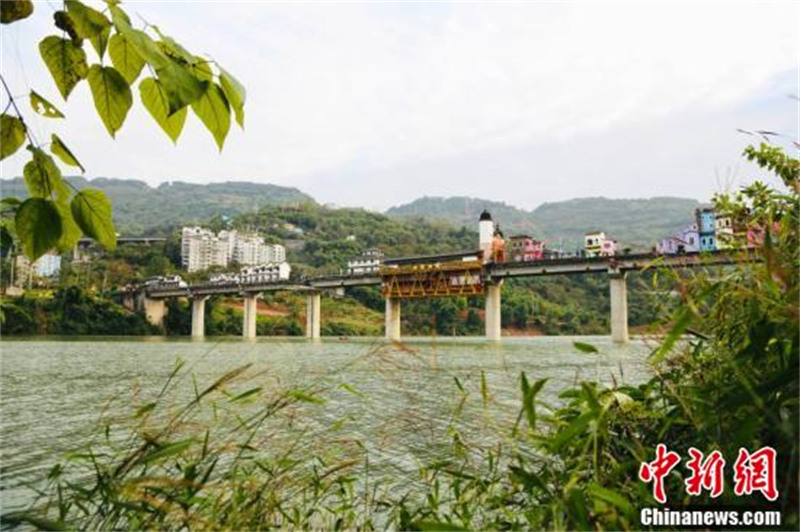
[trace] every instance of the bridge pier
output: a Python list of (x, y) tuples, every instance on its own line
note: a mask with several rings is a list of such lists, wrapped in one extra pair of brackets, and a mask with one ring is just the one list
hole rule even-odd
[(192, 304), (192, 323), (191, 336), (194, 338), (203, 338), (205, 333), (205, 304), (208, 297), (206, 296), (199, 296), (191, 300)]
[(387, 340), (399, 342), (401, 338), (401, 303), (399, 299), (386, 297), (385, 318), (385, 336)]
[(625, 343), (629, 342), (628, 323), (627, 292), (626, 273), (618, 271), (609, 271), (611, 319), (610, 320), (612, 341), (616, 343)]
[(166, 315), (167, 311), (164, 299), (155, 299), (144, 297), (143, 300), (143, 306), (145, 315), (148, 322), (152, 325), (163, 328), (164, 326), (164, 318)]
[(485, 305), (485, 332), (487, 340), (498, 341), (501, 339), (501, 289), (503, 281), (501, 280), (496, 282), (486, 284)]
[(321, 294), (318, 292), (312, 292), (307, 295), (306, 324), (306, 338), (317, 340), (321, 337), (320, 331), (321, 327)]
[(137, 298), (135, 292), (125, 292), (122, 297), (122, 305), (127, 309), (133, 312), (137, 311)]
[(256, 294), (254, 295), (246, 295), (244, 298), (244, 303), (243, 308), (244, 312), (243, 319), (243, 338), (256, 338), (257, 299), (260, 295)]

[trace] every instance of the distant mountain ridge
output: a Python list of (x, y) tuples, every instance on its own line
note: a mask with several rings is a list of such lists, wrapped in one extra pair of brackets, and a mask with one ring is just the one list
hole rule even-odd
[[(142, 181), (131, 179), (105, 178), (87, 179), (75, 176), (66, 179), (78, 188), (90, 186), (102, 190), (111, 198), (114, 209), (114, 217), (118, 232), (129, 236), (155, 232), (182, 224), (207, 222), (210, 218), (220, 215), (233, 217), (237, 215), (256, 211), (265, 206), (278, 205), (298, 205), (304, 203), (316, 203), (312, 197), (295, 188), (275, 185), (238, 181), (204, 184), (196, 184), (179, 181), (165, 182), (154, 188)], [(27, 191), (23, 178), (0, 180), (0, 196), (27, 197)]]
[(425, 196), (409, 203), (390, 208), (385, 213), (388, 217), (399, 218), (410, 218), (421, 217), (431, 220), (448, 222), (459, 227), (463, 226), (475, 230), (479, 215), (485, 209), (491, 213), (494, 220), (500, 224), (502, 230), (525, 233), (536, 233), (539, 229), (528, 211), (501, 202), (463, 196), (443, 197), (435, 197)]
[[(463, 196), (443, 197), (425, 197), (391, 208), (384, 213), (390, 218), (407, 220), (421, 218), (475, 231), (478, 218), (483, 209), (488, 210), (506, 235), (525, 233), (571, 250), (581, 246), (583, 235), (589, 231), (602, 230), (625, 245), (650, 247), (660, 238), (674, 233), (690, 222), (695, 208), (700, 204), (697, 200), (671, 197), (657, 197), (646, 199), (611, 199), (599, 197), (581, 198), (564, 201), (545, 203), (530, 211), (501, 202)], [(115, 220), (118, 232), (127, 236), (149, 235), (166, 235), (179, 225), (208, 222), (216, 216), (235, 217), (256, 212), (265, 207), (317, 204), (313, 197), (296, 188), (240, 181), (205, 184), (196, 184), (179, 181), (166, 182), (154, 187), (136, 179), (67, 177), (76, 188), (89, 186), (103, 190), (113, 202)], [(27, 192), (23, 178), (0, 180), (0, 196), (27, 197)]]
[(530, 212), (501, 202), (465, 197), (424, 197), (409, 203), (391, 208), (386, 211), (387, 216), (398, 218), (412, 218), (419, 217), (452, 223), (458, 226), (475, 228), (481, 211), (487, 209), (507, 236), (518, 233), (526, 233), (553, 243), (559, 243), (567, 249), (579, 247), (586, 232), (595, 231), (605, 231), (607, 235), (620, 241), (622, 245), (650, 247), (659, 239), (675, 232), (692, 221), (694, 209), (701, 203), (694, 199), (671, 197), (656, 197), (645, 199), (612, 199), (600, 197), (581, 198), (558, 202), (544, 203)]

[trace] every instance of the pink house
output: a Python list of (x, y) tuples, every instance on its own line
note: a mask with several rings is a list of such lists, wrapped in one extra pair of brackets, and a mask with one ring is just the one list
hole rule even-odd
[(510, 237), (509, 255), (511, 260), (517, 262), (523, 262), (540, 260), (544, 257), (545, 244), (543, 241), (539, 241), (527, 235), (517, 235)]
[(602, 256), (615, 256), (617, 248), (617, 243), (615, 240), (607, 239), (601, 243), (599, 255)]

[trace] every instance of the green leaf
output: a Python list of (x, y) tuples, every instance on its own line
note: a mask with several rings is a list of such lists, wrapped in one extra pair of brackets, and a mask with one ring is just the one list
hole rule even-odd
[(229, 400), (231, 402), (236, 402), (241, 401), (249, 397), (256, 395), (262, 391), (262, 387), (257, 387), (244, 392), (234, 397)]
[(107, 45), (111, 27), (110, 21), (100, 12), (76, 0), (65, 0), (65, 5), (79, 37), (89, 39), (96, 51), (100, 59), (102, 59)]
[(220, 67), (220, 84), (223, 91), (235, 113), (236, 120), (240, 127), (244, 129), (244, 106), (246, 98), (246, 91), (243, 85), (225, 70)]
[(616, 507), (624, 513), (629, 515), (633, 513), (633, 507), (629, 501), (624, 496), (619, 493), (603, 487), (595, 483), (592, 483), (587, 486), (587, 492), (589, 496), (595, 499), (599, 499)]
[(116, 234), (112, 218), (112, 204), (101, 190), (86, 188), (79, 191), (72, 200), (70, 206), (74, 220), (84, 233), (97, 241), (106, 249), (113, 250), (116, 246)]
[(557, 453), (564, 445), (573, 440), (588, 427), (589, 423), (598, 415), (593, 411), (589, 411), (582, 414), (578, 417), (574, 419), (565, 427), (559, 429), (552, 441), (550, 445), (552, 451)]
[(82, 47), (83, 41), (78, 35), (72, 18), (66, 11), (60, 10), (53, 13), (54, 25), (58, 28), (67, 33), (74, 44)]
[(75, 222), (68, 204), (65, 202), (57, 201), (56, 207), (61, 218), (62, 227), (61, 236), (55, 247), (61, 252), (68, 252), (73, 250), (83, 234), (80, 228)]
[(85, 53), (82, 48), (71, 41), (54, 36), (48, 36), (41, 41), (39, 45), (40, 53), (62, 96), (66, 100), (71, 92), (78, 83), (88, 75), (88, 69)]
[(114, 25), (118, 33), (125, 37), (128, 42), (136, 51), (140, 56), (154, 68), (161, 68), (168, 62), (168, 58), (149, 35), (140, 30), (133, 29), (127, 16), (121, 9), (116, 6), (110, 6), (110, 10)]
[(572, 344), (577, 350), (583, 353), (589, 354), (598, 353), (598, 349), (594, 346), (590, 344), (576, 341)]
[(144, 464), (162, 460), (173, 456), (181, 454), (188, 449), (193, 444), (193, 440), (185, 440), (168, 444), (142, 457), (138, 462)]
[(212, 134), (221, 152), (226, 137), (230, 128), (230, 108), (227, 100), (222, 90), (215, 84), (211, 84), (203, 96), (198, 100), (192, 104), (192, 109), (198, 117)]
[(6, 1), (0, 2), (0, 21), (4, 24), (9, 24), (22, 19), (26, 18), (32, 14), (33, 10), (33, 4), (32, 0), (18, 0), (14, 1)]
[(360, 397), (366, 397), (365, 394), (353, 386), (347, 383), (342, 383), (341, 382), (340, 387), (346, 390), (351, 393)]
[(193, 62), (188, 65), (189, 71), (198, 79), (210, 82), (213, 80), (214, 73), (209, 62), (199, 57), (195, 57)]
[(157, 26), (151, 24), (150, 26), (156, 33), (160, 39), (159, 45), (165, 53), (177, 59), (182, 60), (190, 64), (195, 62), (197, 58), (176, 41), (170, 37), (163, 34)]
[(26, 134), (23, 122), (17, 117), (3, 113), (0, 117), (0, 160), (4, 159), (16, 152), (24, 143)]
[(537, 380), (532, 387), (530, 384), (524, 371), (521, 373), (521, 380), (523, 409), (529, 426), (532, 430), (535, 429), (537, 415), (536, 414), (535, 398), (541, 390), (548, 379), (546, 378)]
[(693, 318), (691, 310), (687, 307), (682, 307), (677, 312), (677, 317), (675, 318), (673, 326), (669, 333), (658, 348), (651, 354), (651, 359), (653, 363), (660, 363), (669, 351), (670, 352), (674, 345), (682, 336), (691, 323)]
[(109, 55), (115, 68), (122, 74), (127, 83), (132, 84), (138, 77), (145, 63), (144, 58), (138, 53), (136, 49), (123, 34), (115, 33), (111, 38), (109, 45)]
[(30, 93), (30, 104), (33, 110), (39, 115), (50, 118), (64, 118), (64, 114), (59, 111), (56, 107), (36, 92), (32, 90)]
[(148, 35), (141, 31), (133, 29), (127, 16), (118, 6), (113, 5), (109, 6), (114, 25), (119, 33), (123, 35), (139, 54), (155, 71), (157, 76), (168, 96), (169, 102), (169, 116), (195, 101), (204, 94), (209, 83), (199, 79), (190, 72), (185, 66), (168, 56), (156, 42)]
[(315, 404), (324, 404), (325, 400), (322, 398), (314, 395), (308, 394), (300, 390), (292, 390), (287, 394), (291, 397), (299, 401), (304, 402)]
[(56, 134), (51, 134), (51, 141), (50, 150), (55, 155), (64, 163), (71, 166), (79, 167), (83, 173), (86, 170), (74, 155)]
[(566, 509), (569, 516), (570, 522), (567, 528), (577, 530), (593, 530), (589, 523), (589, 517), (586, 502), (580, 490), (576, 488), (571, 488), (566, 495)]
[(188, 108), (184, 107), (171, 115), (169, 115), (169, 106), (168, 95), (159, 81), (153, 78), (146, 78), (140, 82), (139, 86), (140, 96), (143, 104), (150, 114), (167, 134), (173, 142), (176, 142), (182, 131), (188, 114)]
[(62, 232), (61, 218), (55, 203), (51, 200), (33, 197), (23, 202), (17, 211), (15, 218), (16, 230), (26, 256), (33, 262), (57, 245)]
[(56, 198), (64, 202), (69, 196), (70, 192), (68, 187), (62, 178), (61, 171), (50, 156), (40, 149), (28, 146), (28, 150), (32, 152), (32, 160), (27, 163), (23, 170), (23, 174), (30, 196), (35, 197), (52, 198), (54, 194)]
[(9, 230), (4, 226), (0, 226), (0, 252), (4, 255), (10, 250), (13, 245), (13, 238)]
[(12, 210), (14, 210), (23, 202), (17, 198), (13, 197), (5, 197), (0, 200), (0, 205), (5, 206)]
[(135, 414), (133, 418), (140, 418), (144, 416), (154, 409), (158, 404), (155, 402), (151, 402), (140, 407)]
[(207, 81), (201, 80), (192, 74), (188, 68), (181, 65), (171, 59), (167, 58), (167, 63), (162, 67), (156, 69), (157, 77), (168, 94), (170, 110), (170, 115), (187, 106), (196, 102), (208, 93), (210, 87), (215, 86)]
[(116, 132), (121, 128), (132, 104), (132, 94), (129, 86), (121, 74), (112, 67), (103, 67), (99, 65), (94, 65), (89, 69), (88, 79), (97, 111), (110, 135), (114, 137)]

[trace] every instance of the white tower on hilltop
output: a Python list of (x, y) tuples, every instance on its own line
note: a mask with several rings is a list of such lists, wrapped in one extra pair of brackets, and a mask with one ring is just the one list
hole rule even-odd
[(490, 214), (488, 211), (484, 210), (480, 215), (479, 224), (479, 247), (483, 252), (483, 258), (484, 262), (489, 261), (491, 258), (493, 235), (495, 230), (495, 226)]

